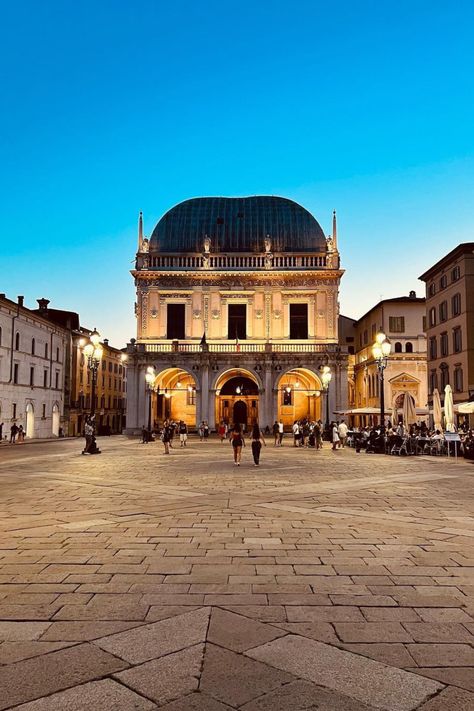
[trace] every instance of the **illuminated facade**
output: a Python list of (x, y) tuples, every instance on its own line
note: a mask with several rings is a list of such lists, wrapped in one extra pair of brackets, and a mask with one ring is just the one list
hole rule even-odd
[[(222, 420), (250, 425), (256, 419), (264, 427), (281, 418), (288, 427), (298, 418), (324, 419), (321, 368), (329, 364), (332, 374), (329, 395), (330, 414), (347, 406), (347, 348), (338, 346), (338, 295), (341, 276), (335, 214), (332, 235), (326, 238), (316, 219), (297, 203), (280, 197), (258, 196), (246, 198), (197, 198), (178, 204), (160, 219), (149, 240), (144, 236), (141, 214), (135, 268), (137, 336), (128, 346), (128, 367), (127, 432), (136, 432), (150, 420), (155, 425), (167, 417), (185, 420), (192, 429), (204, 419), (212, 429)], [(148, 388), (145, 377), (148, 369), (155, 378)]]

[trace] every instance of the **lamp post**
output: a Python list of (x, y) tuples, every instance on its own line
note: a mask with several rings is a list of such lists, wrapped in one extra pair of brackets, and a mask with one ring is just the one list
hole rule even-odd
[(149, 394), (148, 411), (148, 429), (149, 437), (151, 432), (151, 411), (152, 393), (155, 388), (154, 384), (155, 382), (156, 374), (155, 370), (153, 366), (149, 366), (146, 373), (145, 377), (147, 385), (147, 389)]
[(327, 442), (331, 440), (330, 426), (329, 419), (329, 388), (330, 382), (332, 378), (332, 374), (330, 370), (330, 367), (326, 365), (322, 369), (322, 377), (321, 375), (323, 389), (326, 394), (326, 420), (324, 430), (324, 437)]
[(88, 342), (81, 339), (80, 346), (84, 355), (87, 359), (87, 367), (91, 374), (91, 403), (89, 421), (86, 421), (85, 430), (86, 444), (82, 454), (100, 454), (100, 449), (96, 446), (95, 435), (95, 406), (97, 379), (98, 370), (103, 356), (103, 349), (100, 343), (100, 335), (95, 328), (94, 331), (90, 334)]
[(96, 397), (97, 375), (98, 371), (103, 355), (103, 349), (100, 343), (100, 335), (95, 328), (89, 338), (89, 342), (83, 347), (83, 352), (87, 359), (87, 366), (91, 374), (91, 402), (90, 417), (93, 418), (95, 414), (95, 401)]
[(381, 432), (383, 433), (385, 429), (384, 394), (384, 371), (387, 366), (388, 360), (391, 350), (391, 344), (389, 340), (383, 332), (377, 334), (376, 339), (372, 347), (372, 354), (378, 368), (380, 383), (380, 410)]

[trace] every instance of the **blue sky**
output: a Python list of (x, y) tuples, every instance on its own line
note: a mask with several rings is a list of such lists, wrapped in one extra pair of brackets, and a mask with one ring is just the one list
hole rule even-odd
[(357, 318), (378, 299), (423, 290), (417, 276), (460, 241), (474, 240), (474, 52), (472, 38), (474, 3), (465, 1), (358, 2), (204, 1), (52, 1), (0, 2), (0, 203), (1, 289), (13, 298), (24, 293), (29, 306), (41, 295), (51, 299), (52, 306), (80, 311), (83, 324), (96, 327), (118, 347), (135, 334), (133, 281), (128, 273), (135, 253), (137, 212), (143, 210), (148, 235), (161, 215), (176, 202), (199, 195), (279, 194), (303, 203), (329, 234), (333, 208), (338, 211), (339, 241), (345, 273), (341, 289), (341, 311)]

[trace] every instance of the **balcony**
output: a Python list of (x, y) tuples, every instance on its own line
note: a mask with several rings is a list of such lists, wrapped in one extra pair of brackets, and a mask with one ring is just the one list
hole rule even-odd
[(167, 271), (173, 270), (180, 271), (213, 270), (224, 271), (241, 270), (245, 271), (311, 269), (337, 268), (337, 264), (331, 263), (326, 253), (316, 254), (291, 255), (255, 254), (241, 255), (237, 254), (155, 255), (141, 254), (137, 257), (136, 270), (150, 270)]
[(153, 343), (138, 343), (135, 347), (140, 353), (198, 353), (204, 351), (214, 353), (337, 353), (347, 353), (347, 347), (341, 347), (333, 343), (326, 344), (309, 342), (278, 342), (280, 343), (243, 341), (238, 343), (232, 342), (220, 342), (215, 343), (209, 342), (203, 345), (199, 343), (182, 343), (178, 341), (173, 342)]

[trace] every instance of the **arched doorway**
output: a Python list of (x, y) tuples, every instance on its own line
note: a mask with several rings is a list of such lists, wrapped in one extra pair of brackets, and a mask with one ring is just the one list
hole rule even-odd
[(254, 421), (258, 421), (259, 413), (259, 394), (260, 390), (256, 375), (247, 370), (237, 369), (231, 369), (220, 375), (216, 383), (216, 423), (223, 421), (229, 424), (239, 423), (243, 425), (246, 429), (250, 427)]
[(248, 410), (246, 402), (242, 400), (236, 400), (233, 405), (233, 423), (237, 424), (247, 425), (248, 415)]
[(152, 427), (158, 427), (166, 419), (171, 419), (175, 421), (183, 420), (189, 427), (196, 428), (196, 381), (190, 373), (180, 368), (169, 368), (156, 374), (153, 386), (151, 405), (151, 421)]
[(29, 403), (26, 406), (26, 438), (34, 438), (34, 423), (35, 421), (33, 404)]
[(56, 402), (53, 406), (52, 415), (52, 434), (57, 437), (59, 436), (60, 420), (60, 414), (58, 406)]
[(324, 419), (322, 410), (323, 390), (319, 375), (306, 368), (295, 368), (282, 374), (277, 383), (277, 405), (278, 417), (283, 423), (285, 427), (290, 427), (295, 420), (307, 419), (313, 421)]

